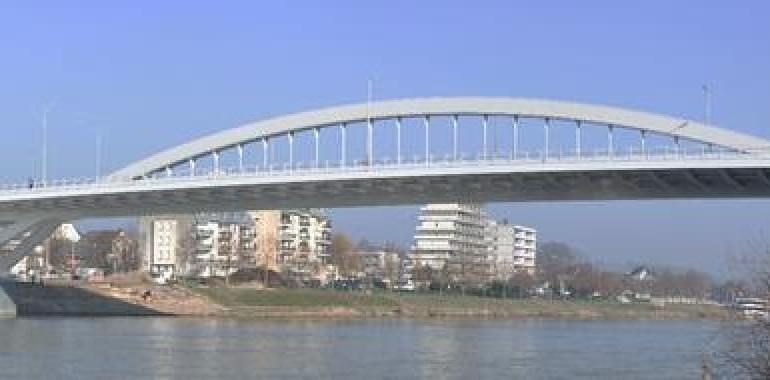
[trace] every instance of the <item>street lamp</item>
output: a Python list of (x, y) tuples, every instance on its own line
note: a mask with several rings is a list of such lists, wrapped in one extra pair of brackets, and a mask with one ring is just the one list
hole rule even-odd
[(53, 103), (49, 103), (44, 107), (42, 115), (42, 161), (41, 176), (42, 184), (45, 185), (47, 178), (47, 119), (48, 113), (53, 109)]

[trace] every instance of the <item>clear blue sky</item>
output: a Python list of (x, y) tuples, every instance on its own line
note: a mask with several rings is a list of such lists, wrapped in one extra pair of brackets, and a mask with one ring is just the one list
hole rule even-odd
[[(120, 2), (88, 1), (3, 1), (0, 6), (0, 180), (21, 180), (40, 174), (40, 113), (46, 103), (55, 102), (49, 125), (49, 171), (51, 178), (94, 174), (94, 136), (103, 135), (105, 172), (188, 139), (272, 115), (365, 100), (367, 78), (375, 77), (375, 98), (453, 95), (493, 95), (553, 98), (615, 105), (694, 118), (703, 118), (701, 87), (706, 82), (714, 91), (713, 121), (721, 126), (770, 138), (770, 5), (763, 1), (656, 1), (634, 2), (602, 1), (528, 2), (498, 1), (264, 2), (142, 1)], [(684, 201), (678, 202), (557, 203), (492, 205), (494, 214), (541, 229), (541, 239), (568, 241), (593, 257), (607, 263), (650, 261), (679, 265), (696, 265), (716, 273), (724, 273), (726, 253), (742, 250), (770, 228), (770, 201)], [(415, 207), (334, 210), (335, 225), (357, 236), (409, 243), (415, 216)], [(387, 228), (363, 229), (382, 219), (388, 220)]]

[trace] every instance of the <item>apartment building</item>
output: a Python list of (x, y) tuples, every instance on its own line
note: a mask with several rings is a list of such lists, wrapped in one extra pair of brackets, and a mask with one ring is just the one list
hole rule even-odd
[(244, 213), (200, 213), (192, 215), (167, 215), (144, 217), (140, 219), (139, 230), (143, 270), (155, 276), (170, 279), (177, 275), (199, 277), (223, 276), (240, 268), (256, 266), (254, 234), (254, 227), (250, 219)]
[(255, 227), (256, 245), (256, 259), (259, 266), (267, 265), (270, 269), (283, 272), (288, 277), (301, 281), (320, 280), (324, 283), (335, 271), (329, 264), (330, 249), (332, 228), (331, 223), (327, 216), (320, 210), (267, 210), (251, 212)]
[(197, 214), (190, 216), (167, 216), (143, 218), (140, 224), (140, 235), (143, 251), (143, 270), (170, 278), (176, 275), (200, 277), (224, 276), (243, 268), (265, 268), (281, 272), (300, 281), (319, 279), (326, 281), (329, 276), (333, 277), (336, 272), (328, 263), (331, 240), (331, 222), (320, 210), (269, 210), (233, 213)]
[(166, 280), (180, 274), (188, 262), (188, 257), (190, 233), (192, 226), (192, 218), (187, 215), (170, 215), (143, 216), (139, 221), (139, 249), (141, 257), (141, 269), (145, 272)]
[(360, 257), (364, 275), (369, 279), (380, 280), (387, 282), (390, 286), (398, 284), (402, 278), (402, 261), (398, 252), (385, 249), (376, 249), (357, 253)]
[[(468, 284), (479, 284), (497, 278), (506, 278), (519, 269), (534, 273), (535, 265), (536, 233), (534, 229), (518, 225), (511, 225), (507, 221), (499, 223), (492, 219), (480, 204), (430, 204), (421, 208), (414, 237), (414, 241), (407, 263), (409, 269), (415, 282), (427, 283), (426, 269), (432, 277), (440, 276), (447, 281)], [(414, 277), (417, 272), (421, 274), (419, 279)]]
[(532, 275), (535, 273), (535, 263), (537, 232), (534, 228), (518, 225), (511, 224), (506, 220), (499, 222), (491, 221), (489, 225), (489, 233), (492, 243), (490, 246), (491, 256), (494, 260), (494, 277), (499, 280), (503, 281), (511, 277), (514, 273), (523, 271)]
[(412, 268), (429, 268), (434, 271), (446, 271), (454, 278), (459, 281), (463, 277), (468, 278), (472, 275), (482, 275), (489, 271), (488, 266), (489, 245), (486, 234), (488, 217), (480, 204), (429, 204), (421, 208), (414, 238), (414, 244), (411, 249), (410, 260)]
[(193, 229), (194, 243), (193, 259), (188, 267), (187, 275), (198, 277), (223, 277), (233, 273), (242, 268), (253, 268), (257, 267), (256, 256), (255, 227), (253, 221), (247, 213), (216, 213), (214, 214), (197, 214)]

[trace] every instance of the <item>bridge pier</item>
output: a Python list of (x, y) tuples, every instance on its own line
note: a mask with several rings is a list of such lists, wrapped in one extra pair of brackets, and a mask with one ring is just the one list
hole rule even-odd
[(11, 318), (15, 318), (17, 315), (17, 308), (15, 303), (7, 293), (6, 294), (5, 288), (11, 284), (3, 281), (5, 280), (0, 279), (0, 319)]

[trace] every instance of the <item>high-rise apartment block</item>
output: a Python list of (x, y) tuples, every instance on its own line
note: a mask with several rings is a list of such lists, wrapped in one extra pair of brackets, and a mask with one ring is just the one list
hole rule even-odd
[(412, 248), (409, 257), (409, 264), (413, 279), (416, 272), (431, 271), (448, 281), (470, 284), (477, 284), (496, 279), (505, 280), (518, 271), (524, 271), (534, 275), (535, 266), (536, 230), (527, 227), (497, 222), (486, 213), (482, 205), (476, 204), (430, 204), (421, 208)]

